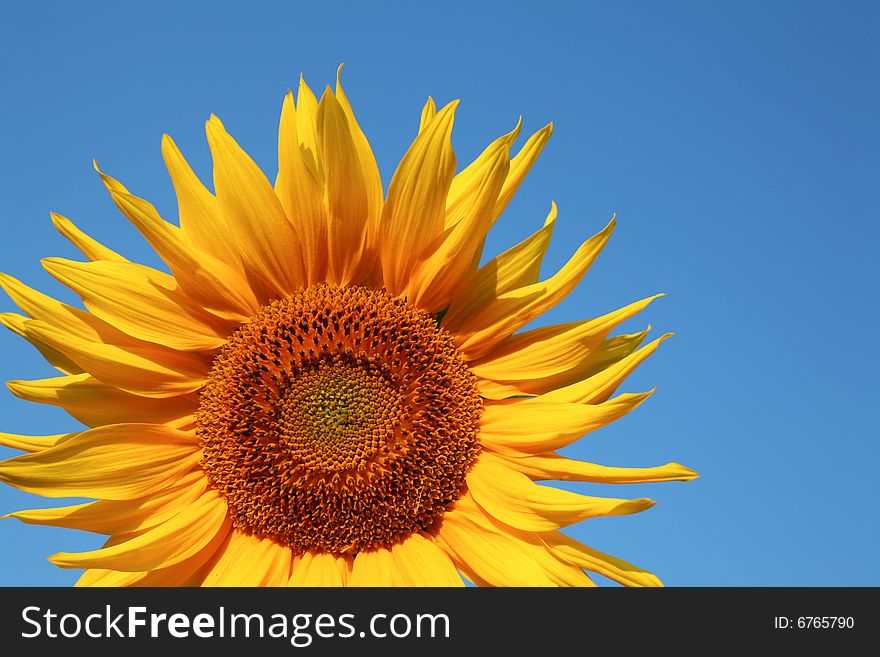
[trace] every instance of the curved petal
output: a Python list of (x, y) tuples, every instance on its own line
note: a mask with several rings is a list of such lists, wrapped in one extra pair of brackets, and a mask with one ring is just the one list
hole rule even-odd
[(60, 434), (41, 436), (34, 436), (4, 433), (0, 433), (0, 445), (6, 447), (23, 451), (30, 453), (42, 451), (73, 437), (79, 434), (79, 432)]
[(468, 488), (473, 497), (482, 509), (504, 523), (525, 531), (541, 532), (556, 530), (588, 518), (637, 513), (653, 506), (655, 501), (645, 498), (631, 500), (587, 496), (548, 486), (537, 485), (525, 475), (510, 467), (501, 460), (484, 450), (467, 475)]
[[(410, 303), (430, 312), (436, 312), (448, 306), (453, 292), (468, 272), (474, 259), (479, 259), (481, 247), (489, 227), (490, 213), (494, 205), (509, 166), (508, 155), (510, 140), (502, 137), (484, 155), (485, 161), (480, 164), (479, 171), (473, 175), (472, 189), (462, 194), (460, 206), (451, 211), (456, 218), (434, 242), (428, 246), (413, 270), (404, 294)], [(447, 223), (450, 216), (450, 210), (447, 204)]]
[(317, 120), (319, 156), (324, 173), (324, 197), (327, 214), (327, 277), (329, 282), (339, 285), (362, 282), (357, 278), (362, 267), (361, 261), (367, 237), (370, 208), (364, 174), (357, 149), (351, 134), (347, 116), (329, 86), (321, 98), (318, 109)]
[(258, 305), (247, 283), (222, 261), (198, 249), (179, 228), (163, 220), (153, 206), (145, 200), (133, 195), (118, 181), (100, 171), (96, 162), (96, 168), (117, 207), (144, 236), (157, 253), (169, 267), (182, 290), (194, 300), (221, 317), (234, 320), (246, 319)]
[(163, 398), (153, 398), (134, 395), (101, 382), (88, 373), (28, 381), (19, 380), (7, 382), (7, 386), (13, 394), (24, 400), (55, 405), (60, 407), (77, 420), (90, 427), (126, 422), (158, 424), (182, 422), (194, 413), (198, 405), (198, 401), (187, 396)]
[(172, 518), (145, 532), (125, 541), (93, 551), (78, 553), (61, 552), (50, 556), (49, 560), (62, 568), (100, 568), (133, 572), (157, 569), (172, 566), (193, 556), (220, 534), (227, 532), (231, 524), (225, 503), (215, 491), (209, 491)]
[(553, 276), (545, 281), (507, 292), (491, 302), (472, 317), (464, 321), (456, 331), (456, 341), (467, 360), (475, 360), (489, 351), (501, 340), (509, 336), (530, 321), (559, 303), (581, 280), (595, 260), (610, 237), (615, 223), (613, 218), (606, 228), (585, 242), (565, 265)]
[(51, 220), (56, 229), (87, 257), (90, 261), (99, 261), (128, 262), (125, 258), (84, 233), (69, 219), (57, 213), (50, 213)]
[(434, 539), (452, 558), (455, 565), (470, 581), (482, 586), (521, 586), (525, 587), (570, 586), (588, 586), (592, 584), (579, 568), (563, 563), (552, 555), (541, 542), (539, 535), (519, 532), (487, 517), (466, 494), (456, 502), (453, 510), (444, 514), (442, 523)]
[(497, 344), (490, 353), (479, 359), (473, 361), (468, 365), (477, 376), (499, 382), (519, 382), (550, 377), (576, 369), (582, 371), (584, 362), (602, 343), (613, 328), (640, 312), (654, 300), (663, 295), (654, 295), (597, 318), (541, 327), (513, 335)]
[(185, 507), (194, 502), (205, 492), (208, 482), (202, 470), (196, 470), (182, 477), (165, 488), (147, 497), (133, 500), (101, 500), (73, 506), (24, 510), (7, 514), (3, 517), (13, 517), (26, 523), (68, 528), (110, 535), (136, 532), (153, 527), (175, 516)]
[(680, 464), (671, 462), (661, 466), (636, 468), (607, 466), (568, 458), (554, 453), (540, 454), (527, 454), (504, 451), (493, 452), (513, 468), (534, 480), (556, 480), (590, 482), (608, 484), (650, 483), (672, 481), (688, 481), (700, 476), (696, 472)]
[(82, 368), (56, 349), (28, 333), (27, 324), (30, 320), (25, 316), (15, 313), (0, 313), (0, 323), (14, 333), (28, 341), (33, 347), (37, 349), (46, 361), (61, 372), (67, 374), (78, 374), (83, 372)]
[(327, 220), (324, 207), (322, 186), (306, 163), (297, 132), (297, 111), (292, 93), (288, 91), (283, 102), (278, 137), (278, 156), (279, 168), (274, 189), (289, 220), (296, 226), (301, 245), (304, 273), (308, 285), (325, 279), (327, 262)]
[(214, 162), (214, 178), (217, 199), (231, 232), (229, 238), (238, 244), (252, 283), (263, 283), (258, 298), (262, 301), (284, 296), (302, 287), (305, 280), (300, 243), (295, 231), (271, 185), (261, 170), (227, 132), (218, 118), (213, 115), (206, 125), (207, 136)]
[(663, 585), (656, 576), (627, 562), (595, 550), (559, 532), (554, 532), (541, 535), (548, 547), (557, 557), (566, 562), (602, 575), (627, 586), (658, 587)]
[(457, 101), (453, 101), (436, 114), (427, 127), (418, 135), (401, 161), (390, 183), (379, 229), (383, 282), (391, 295), (400, 294), (405, 288), (411, 272), (419, 256), (443, 230), (446, 196), (454, 174), (455, 164), (450, 138)]
[(77, 339), (45, 323), (32, 320), (25, 325), (27, 333), (65, 355), (84, 370), (103, 382), (134, 394), (157, 398), (177, 396), (196, 391), (203, 386), (209, 369), (209, 363), (196, 356), (195, 352), (184, 352), (174, 351), (158, 345), (147, 347), (134, 346), (125, 348), (113, 345)]
[(46, 258), (42, 262), (48, 272), (79, 295), (88, 309), (96, 316), (122, 331), (136, 338), (181, 350), (211, 350), (222, 346), (236, 325), (210, 316), (194, 307), (179, 293), (175, 279), (161, 272), (139, 264), (103, 261), (84, 263), (58, 258)]
[(468, 318), (501, 295), (517, 288), (534, 284), (538, 279), (540, 266), (551, 239), (557, 216), (557, 208), (554, 202), (542, 228), (520, 243), (495, 257), (480, 268), (466, 277), (459, 285), (452, 296), (448, 312), (444, 316), (442, 324), (448, 329), (454, 332)]
[(668, 333), (656, 339), (644, 347), (594, 375), (581, 381), (553, 390), (541, 396), (544, 401), (589, 404), (597, 404), (606, 401), (629, 374), (637, 368), (645, 359), (656, 351), (659, 344), (674, 334)]
[(188, 472), (198, 463), (201, 451), (192, 434), (172, 429), (163, 425), (135, 424), (119, 424), (86, 431), (45, 450), (12, 458), (0, 463), (0, 481), (25, 491), (49, 497), (86, 497), (122, 500), (141, 498), (161, 490)]
[(622, 417), (644, 402), (654, 391), (634, 394), (622, 394), (601, 404), (588, 405), (541, 401), (540, 397), (532, 399), (516, 400), (509, 403), (486, 403), (481, 421), (480, 440), (488, 448), (512, 449), (524, 452), (538, 453), (560, 449), (587, 433)]

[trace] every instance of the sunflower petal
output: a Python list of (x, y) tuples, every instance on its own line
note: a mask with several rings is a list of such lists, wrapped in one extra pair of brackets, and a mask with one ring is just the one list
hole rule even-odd
[(59, 443), (78, 435), (78, 431), (73, 433), (58, 434), (43, 436), (34, 436), (4, 433), (0, 433), (0, 445), (10, 448), (32, 453), (42, 451), (52, 447)]
[(568, 262), (553, 276), (545, 281), (517, 289), (499, 296), (472, 317), (466, 320), (456, 332), (456, 338), (460, 349), (468, 360), (474, 360), (485, 354), (501, 340), (508, 337), (531, 320), (553, 307), (569, 293), (583, 277), (609, 239), (615, 223), (613, 218), (606, 228), (583, 244)]
[[(508, 153), (510, 143), (502, 138), (488, 150), (478, 172), (473, 175), (472, 188), (462, 193), (460, 205), (451, 211), (457, 220), (447, 224), (447, 228), (424, 253), (420, 262), (415, 266), (405, 292), (409, 302), (430, 312), (436, 312), (448, 306), (454, 291), (469, 270), (472, 261), (480, 255), (477, 249), (484, 239), (487, 231), (490, 215), (509, 166)], [(447, 205), (447, 221), (450, 215), (450, 209)]]
[(383, 587), (404, 585), (397, 571), (395, 563), (390, 550), (381, 547), (374, 549), (361, 551), (354, 558), (351, 575), (347, 585), (353, 587)]
[(668, 333), (653, 341), (646, 346), (596, 374), (583, 380), (543, 394), (540, 399), (549, 402), (561, 402), (585, 404), (596, 404), (606, 401), (629, 374), (633, 371), (649, 356), (654, 353), (661, 342), (674, 334)]
[(80, 367), (104, 383), (141, 396), (161, 398), (180, 395), (196, 391), (203, 386), (208, 367), (204, 359), (197, 358), (193, 352), (173, 351), (159, 345), (148, 347), (133, 346), (124, 348), (113, 345), (87, 341), (73, 337), (45, 323), (32, 320), (25, 325), (28, 333), (68, 357)]
[(198, 402), (188, 397), (152, 398), (134, 395), (99, 381), (88, 373), (28, 381), (18, 380), (6, 383), (13, 394), (24, 400), (55, 405), (60, 407), (81, 423), (91, 427), (127, 422), (162, 424), (185, 418), (195, 412)]
[(488, 448), (512, 449), (524, 452), (538, 453), (560, 449), (587, 433), (619, 419), (640, 405), (652, 394), (653, 390), (646, 393), (619, 395), (601, 404), (591, 405), (545, 402), (540, 398), (517, 400), (510, 403), (486, 404), (481, 421), (481, 439)]
[(207, 137), (214, 161), (214, 181), (219, 206), (226, 218), (231, 231), (229, 238), (238, 244), (248, 272), (264, 284), (261, 301), (288, 294), (302, 287), (305, 281), (300, 244), (296, 233), (271, 185), (261, 170), (229, 134), (215, 115), (206, 124)]
[(608, 484), (650, 483), (672, 481), (688, 481), (698, 477), (698, 473), (680, 464), (671, 462), (661, 466), (636, 468), (606, 466), (568, 458), (555, 453), (539, 454), (527, 454), (500, 450), (493, 452), (513, 468), (534, 480), (555, 480), (589, 482)]
[(660, 295), (654, 295), (594, 319), (541, 327), (513, 335), (502, 341), (488, 354), (469, 365), (477, 376), (501, 382), (510, 382), (545, 378), (583, 367), (583, 363), (599, 346), (613, 328), (641, 311)]
[(90, 261), (98, 261), (102, 260), (118, 262), (128, 262), (125, 258), (84, 233), (69, 219), (57, 213), (49, 213), (55, 228), (87, 257)]
[(60, 552), (48, 557), (55, 565), (67, 568), (101, 568), (134, 572), (168, 567), (181, 562), (197, 553), (220, 534), (227, 532), (231, 522), (228, 517), (226, 504), (215, 491), (209, 491), (182, 510), (179, 514), (155, 527), (124, 542), (92, 551), (79, 553)]
[(284, 99), (279, 127), (278, 148), (279, 169), (275, 184), (275, 191), (288, 218), (296, 227), (302, 245), (303, 265), (307, 283), (312, 284), (325, 279), (326, 271), (326, 259), (327, 221), (324, 208), (322, 187), (306, 164), (297, 131), (297, 111), (292, 93), (288, 92)]
[(559, 558), (569, 563), (604, 576), (627, 586), (659, 587), (663, 585), (656, 576), (625, 561), (600, 552), (580, 543), (574, 539), (559, 532), (542, 534), (543, 539), (550, 550)]
[(88, 309), (96, 316), (133, 337), (180, 350), (210, 350), (222, 346), (236, 325), (216, 319), (212, 322), (206, 313), (199, 314), (176, 289), (176, 280), (164, 273), (136, 263), (103, 261), (84, 263), (58, 258), (46, 258), (42, 262), (48, 272), (79, 295)]
[(419, 133), (423, 132), (427, 127), (436, 115), (437, 111), (436, 104), (432, 96), (428, 96), (428, 97), (421, 113), (420, 120)]
[(250, 536), (233, 529), (229, 536), (228, 542), (210, 571), (206, 574), (203, 586), (239, 587), (274, 586), (286, 585), (290, 576), (291, 550), (279, 545), (268, 539), (260, 539), (254, 536)]
[(644, 498), (632, 500), (586, 496), (560, 489), (536, 484), (525, 475), (510, 467), (502, 460), (484, 451), (467, 475), (468, 488), (476, 501), (485, 511), (504, 523), (525, 531), (543, 532), (559, 529), (587, 518), (637, 513), (654, 505), (652, 500)]
[(454, 174), (455, 164), (450, 138), (457, 101), (453, 101), (441, 110), (417, 137), (401, 161), (390, 183), (379, 230), (383, 278), (385, 286), (392, 295), (401, 294), (419, 256), (443, 230), (446, 196)]
[(356, 147), (366, 189), (368, 209), (367, 216), (368, 251), (366, 255), (375, 255), (376, 239), (378, 228), (384, 202), (384, 196), (380, 173), (375, 157), (368, 141), (357, 121), (350, 103), (341, 84), (341, 78), (342, 64), (337, 71), (336, 97), (346, 116), (353, 141)]
[(82, 368), (59, 351), (29, 334), (27, 330), (27, 324), (30, 320), (26, 317), (16, 313), (0, 313), (0, 324), (26, 340), (35, 347), (49, 364), (65, 374), (78, 374), (83, 372)]
[(395, 565), (397, 576), (404, 586), (425, 586), (458, 587), (465, 585), (449, 556), (433, 542), (418, 533), (414, 533), (402, 541), (393, 545), (391, 552), (392, 559)]
[(303, 160), (315, 179), (323, 188), (324, 178), (322, 163), (319, 156), (319, 144), (317, 123), (318, 103), (316, 96), (306, 83), (302, 75), (300, 75), (296, 104), (296, 131)]
[(207, 488), (207, 480), (202, 471), (195, 471), (147, 497), (133, 500), (102, 500), (71, 506), (25, 510), (7, 514), (2, 517), (12, 517), (29, 524), (62, 527), (109, 535), (136, 532), (153, 527), (171, 518), (202, 495)]
[[(519, 135), (522, 123), (521, 117), (512, 131), (495, 140), (470, 164), (460, 171), (452, 180), (446, 200), (446, 213), (444, 225), (447, 228), (459, 222), (466, 213), (475, 196), (479, 195), (489, 172), (495, 169), (504, 168), (499, 176), (498, 189), (491, 200), (487, 199), (486, 218), (487, 225), (494, 219), (493, 212), (500, 191), (509, 170), (510, 160), (509, 156), (510, 148)], [(504, 167), (499, 167), (499, 160), (503, 162)]]
[(352, 566), (352, 561), (351, 557), (338, 556), (325, 552), (318, 552), (308, 551), (293, 559), (293, 571), (289, 583), (290, 587), (340, 587), (346, 585)]
[(452, 298), (448, 312), (444, 317), (443, 324), (449, 330), (457, 330), (463, 322), (499, 296), (514, 289), (534, 284), (538, 279), (540, 266), (550, 241), (557, 217), (557, 208), (554, 202), (542, 228), (520, 243), (495, 257), (478, 270), (469, 275), (461, 282)]
[(163, 425), (135, 424), (119, 424), (85, 431), (48, 449), (12, 458), (0, 463), (0, 480), (21, 490), (49, 497), (93, 497), (117, 500), (128, 500), (146, 496), (161, 490), (193, 468), (199, 460), (200, 451), (191, 434), (175, 430)]
[(552, 134), (553, 124), (549, 123), (530, 137), (516, 156), (511, 160), (510, 169), (495, 206), (493, 222), (499, 217), (510, 201), (542, 151), (544, 146)]
[(328, 280), (334, 284), (345, 285), (351, 282), (362, 282), (355, 278), (361, 268), (361, 259), (367, 238), (370, 208), (364, 174), (358, 151), (353, 139), (345, 113), (329, 86), (322, 97), (318, 108), (317, 119), (319, 156), (324, 170), (325, 180), (324, 190), (327, 213), (327, 238)]
[(163, 220), (151, 203), (132, 194), (118, 181), (100, 171), (96, 162), (95, 167), (117, 207), (144, 236), (157, 253), (169, 267), (182, 290), (195, 301), (224, 318), (241, 320), (247, 318), (258, 305), (248, 285), (224, 262), (198, 249), (179, 228)]

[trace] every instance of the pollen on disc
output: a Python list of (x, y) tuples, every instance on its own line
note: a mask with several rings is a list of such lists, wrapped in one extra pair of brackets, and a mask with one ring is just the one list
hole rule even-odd
[(467, 472), (479, 451), (478, 432), (482, 403), (472, 375), (456, 349), (452, 338), (431, 316), (380, 290), (319, 284), (264, 306), (253, 319), (239, 328), (216, 357), (196, 415), (196, 432), (203, 446), (202, 466), (212, 486), (225, 497), (235, 526), (249, 534), (270, 538), (297, 551), (314, 550), (348, 554), (376, 546), (389, 546), (399, 537), (430, 527), (463, 490)]

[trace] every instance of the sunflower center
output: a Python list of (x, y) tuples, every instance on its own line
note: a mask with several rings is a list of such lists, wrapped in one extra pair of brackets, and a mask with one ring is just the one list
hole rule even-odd
[(237, 330), (216, 357), (196, 415), (196, 431), (203, 447), (202, 465), (211, 484), (226, 498), (235, 526), (248, 533), (270, 538), (297, 551), (314, 550), (342, 553), (389, 545), (405, 535), (430, 527), (463, 490), (466, 475), (479, 450), (478, 431), (482, 402), (472, 375), (456, 349), (452, 338), (430, 315), (380, 291), (357, 287), (340, 288), (319, 284), (263, 307), (254, 318)]

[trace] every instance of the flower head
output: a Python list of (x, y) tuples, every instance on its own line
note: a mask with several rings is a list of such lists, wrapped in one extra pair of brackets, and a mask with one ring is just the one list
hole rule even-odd
[(58, 566), (84, 569), (81, 585), (462, 585), (464, 578), (481, 585), (590, 585), (589, 571), (627, 584), (658, 585), (654, 575), (581, 544), (559, 530), (590, 517), (636, 513), (653, 505), (652, 500), (594, 497), (535, 483), (544, 480), (628, 483), (692, 479), (696, 473), (676, 463), (650, 468), (609, 467), (565, 458), (555, 452), (634, 409), (651, 393), (613, 395), (619, 385), (667, 336), (641, 346), (647, 332), (609, 337), (616, 326), (648, 306), (652, 296), (600, 317), (521, 331), (576, 287), (609, 238), (615, 221), (584, 242), (558, 272), (542, 280), (538, 273), (556, 221), (556, 207), (529, 238), (480, 265), (485, 239), (552, 133), (548, 124), (510, 156), (521, 126), (493, 141), (475, 161), (458, 172), (450, 140), (457, 101), (438, 110), (429, 98), (416, 136), (384, 192), (376, 162), (339, 81), (318, 100), (304, 82), (284, 99), (279, 132), (278, 174), (274, 186), (213, 115), (206, 130), (214, 162), (214, 193), (197, 178), (169, 136), (162, 138), (163, 155), (177, 195), (180, 225), (163, 220), (153, 206), (104, 173), (100, 174), (116, 205), (152, 245), (171, 273), (134, 263), (83, 233), (69, 219), (53, 214), (54, 225), (87, 257), (85, 262), (47, 257), (45, 269), (80, 296), (86, 309), (66, 305), (2, 274), (0, 284), (25, 313), (0, 315), (4, 324), (34, 345), (61, 374), (47, 379), (8, 383), (19, 398), (60, 406), (87, 428), (58, 436), (0, 435), (1, 443), (30, 453), (0, 463), (0, 481), (43, 496), (94, 498), (85, 504), (11, 513), (24, 522), (82, 529), (110, 536), (102, 549), (50, 556)]

